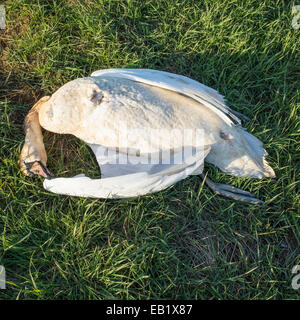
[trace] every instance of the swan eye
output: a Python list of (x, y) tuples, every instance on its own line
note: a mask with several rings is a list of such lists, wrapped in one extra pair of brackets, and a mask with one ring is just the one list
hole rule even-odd
[(103, 97), (102, 93), (98, 92), (94, 89), (91, 97), (90, 100), (92, 103), (97, 105), (101, 103)]

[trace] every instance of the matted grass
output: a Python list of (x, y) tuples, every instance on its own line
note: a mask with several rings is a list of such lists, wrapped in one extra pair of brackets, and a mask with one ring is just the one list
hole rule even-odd
[[(7, 290), (0, 290), (1, 299), (270, 299), (299, 299), (299, 291), (292, 289), (292, 267), (300, 262), (299, 193), (299, 31), (292, 28), (292, 2), (279, 0), (182, 1), (178, 0), (111, 1), (49, 1), (9, 0), (5, 2), (7, 16), (7, 30), (0, 30), (0, 122), (1, 145), (0, 264), (5, 267), (7, 276)], [(227, 98), (228, 105), (252, 119), (243, 125), (263, 142), (269, 153), (268, 160), (276, 173), (276, 179), (253, 180), (233, 178), (210, 166), (206, 167), (212, 180), (230, 184), (252, 192), (266, 202), (260, 207), (213, 195), (197, 175), (182, 181), (164, 191), (130, 200), (99, 200), (62, 196), (46, 192), (42, 187), (42, 179), (23, 177), (18, 169), (17, 160), (24, 140), (23, 119), (37, 98), (50, 94), (66, 82), (79, 77), (87, 76), (94, 70), (112, 67), (152, 68), (186, 75), (216, 89)], [(70, 176), (83, 172), (92, 177), (98, 175), (97, 165), (88, 147), (73, 137), (44, 133), (46, 148), (49, 153), (49, 169), (56, 176)]]

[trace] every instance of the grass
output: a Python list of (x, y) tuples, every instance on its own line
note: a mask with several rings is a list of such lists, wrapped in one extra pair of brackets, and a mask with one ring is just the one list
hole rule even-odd
[[(292, 267), (300, 262), (299, 193), (299, 30), (292, 29), (292, 1), (275, 0), (185, 1), (176, 0), (138, 1), (111, 0), (83, 1), (76, 0), (52, 1), (9, 0), (4, 2), (6, 8), (7, 30), (0, 30), (0, 133), (1, 137), (0, 264), (6, 268), (7, 290), (0, 290), (0, 299), (299, 299), (299, 293), (291, 287)], [(195, 176), (180, 182), (164, 191), (130, 200), (100, 200), (62, 196), (46, 192), (42, 187), (42, 179), (22, 176), (16, 163), (24, 140), (23, 119), (33, 103), (42, 96), (50, 94), (66, 82), (79, 77), (88, 76), (92, 71), (110, 67), (151, 68), (186, 75), (218, 90), (227, 98), (228, 105), (251, 118), (244, 126), (263, 142), (269, 154), (268, 159), (278, 178), (258, 180), (233, 178), (208, 165), (211, 180), (230, 184), (252, 192), (266, 202), (260, 207), (216, 196)], [(49, 157), (49, 169), (56, 176), (72, 176), (83, 171), (90, 176), (98, 176), (96, 162), (88, 148), (74, 137), (57, 135), (45, 132), (45, 142)]]

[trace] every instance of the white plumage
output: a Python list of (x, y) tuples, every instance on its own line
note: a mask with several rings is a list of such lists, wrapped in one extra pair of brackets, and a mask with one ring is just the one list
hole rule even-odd
[[(202, 172), (204, 160), (214, 164), (223, 171), (236, 176), (260, 177), (274, 177), (274, 172), (264, 159), (266, 154), (261, 142), (240, 126), (240, 121), (235, 112), (227, 107), (223, 97), (215, 90), (187, 77), (160, 71), (144, 69), (107, 69), (94, 72), (90, 77), (74, 80), (64, 85), (53, 94), (49, 100), (43, 103), (38, 112), (40, 125), (47, 130), (58, 133), (67, 133), (72, 134), (84, 141), (90, 146), (95, 154), (101, 170), (101, 179), (91, 179), (81, 175), (71, 178), (57, 178), (44, 181), (44, 188), (52, 192), (78, 196), (102, 198), (113, 198), (131, 197), (161, 190), (193, 174), (198, 174)], [(196, 150), (192, 157), (181, 165), (172, 163), (166, 164), (142, 164), (138, 163), (143, 155), (164, 151), (171, 151), (171, 158), (180, 155), (186, 160), (181, 148), (185, 146), (181, 135), (175, 133), (183, 130), (202, 130), (202, 145), (192, 145)], [(117, 153), (113, 155), (118, 162), (122, 157), (130, 155), (133, 163), (125, 165), (113, 164), (108, 151), (118, 146)], [(126, 135), (127, 139), (123, 149), (122, 138)], [(137, 134), (128, 135), (128, 127), (133, 133), (136, 129)], [(233, 192), (242, 193), (231, 187), (227, 187)], [(163, 132), (174, 132), (171, 137)]]

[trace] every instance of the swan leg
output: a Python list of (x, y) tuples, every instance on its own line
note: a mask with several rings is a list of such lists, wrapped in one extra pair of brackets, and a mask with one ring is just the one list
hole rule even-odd
[(44, 102), (49, 101), (47, 100), (51, 97), (47, 96), (40, 99), (31, 109), (25, 119), (24, 127), (25, 129), (25, 142), (21, 152), (20, 157), (18, 162), (22, 173), (27, 176), (40, 175), (44, 177), (49, 179), (51, 177), (49, 172), (46, 166), (47, 160), (47, 156), (43, 140), (42, 134), (41, 127), (39, 123), (39, 118), (38, 114)]
[(212, 191), (213, 191), (217, 194), (220, 195), (237, 200), (254, 204), (261, 204), (264, 202), (254, 197), (254, 195), (249, 192), (234, 187), (229, 185), (223, 184), (215, 183), (208, 178), (202, 173), (200, 176), (204, 179), (204, 181)]

